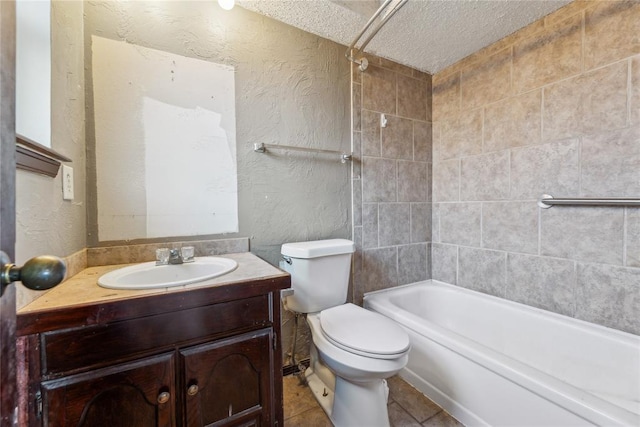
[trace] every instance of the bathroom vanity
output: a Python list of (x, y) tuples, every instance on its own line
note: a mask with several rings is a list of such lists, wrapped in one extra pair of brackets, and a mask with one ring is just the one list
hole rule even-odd
[(282, 362), (280, 338), (280, 290), (290, 287), (290, 276), (249, 253), (224, 255), (238, 261), (238, 268), (227, 275), (196, 284), (173, 288), (142, 290), (116, 290), (99, 288), (96, 283), (99, 276), (121, 266), (91, 267), (75, 276), (19, 311), (17, 327), (21, 425), (38, 426), (255, 426), (282, 426)]

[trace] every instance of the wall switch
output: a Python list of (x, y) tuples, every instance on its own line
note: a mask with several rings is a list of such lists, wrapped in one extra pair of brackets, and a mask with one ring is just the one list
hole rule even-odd
[(62, 176), (63, 200), (74, 200), (74, 186), (73, 171), (72, 167), (66, 165), (62, 165)]

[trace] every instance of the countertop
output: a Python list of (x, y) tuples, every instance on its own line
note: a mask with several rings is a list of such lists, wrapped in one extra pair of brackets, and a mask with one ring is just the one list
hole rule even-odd
[[(248, 284), (252, 286), (265, 283), (277, 283), (277, 289), (290, 286), (289, 275), (249, 252), (242, 253), (219, 255), (234, 260), (239, 264), (235, 270), (222, 276), (193, 284), (174, 287), (140, 290), (121, 290), (102, 288), (96, 283), (99, 277), (108, 272), (131, 264), (112, 265), (87, 268), (49, 291), (41, 297), (17, 311), (19, 328), (21, 323), (42, 320), (41, 317), (49, 313), (73, 310), (78, 312), (77, 316), (84, 316), (79, 312), (90, 313), (111, 313), (106, 307), (130, 305), (141, 298), (153, 296), (158, 302), (183, 301), (214, 294), (219, 298), (236, 291), (239, 284)], [(86, 319), (85, 323), (93, 323), (100, 319)]]

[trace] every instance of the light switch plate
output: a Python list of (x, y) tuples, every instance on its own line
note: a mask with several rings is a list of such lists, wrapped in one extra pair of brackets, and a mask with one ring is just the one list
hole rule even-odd
[(63, 200), (74, 200), (74, 184), (73, 171), (72, 167), (66, 165), (62, 165), (62, 176)]

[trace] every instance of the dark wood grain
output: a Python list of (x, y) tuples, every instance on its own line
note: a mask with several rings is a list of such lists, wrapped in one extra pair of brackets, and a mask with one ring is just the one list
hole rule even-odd
[(77, 370), (90, 368), (163, 351), (174, 346), (188, 345), (193, 342), (211, 340), (218, 335), (267, 326), (271, 324), (269, 316), (269, 299), (265, 294), (254, 297), (194, 308), (101, 325), (43, 333), (42, 342), (45, 363), (42, 368), (44, 378), (53, 374), (64, 374)]
[[(290, 277), (286, 277), (178, 292), (41, 312), (23, 316), (21, 341), (26, 352), (21, 363), (28, 365), (27, 379), (21, 382), (21, 394), (28, 403), (22, 424), (32, 426), (147, 426), (264, 426), (283, 425), (282, 394), (282, 360), (280, 338), (280, 290), (290, 286)], [(151, 397), (166, 389), (171, 395), (169, 406), (155, 405)], [(188, 386), (198, 384), (198, 393), (191, 397), (187, 392)], [(42, 415), (39, 416), (38, 393), (42, 395)]]
[(262, 425), (271, 425), (272, 421), (270, 411), (266, 410), (272, 406), (271, 390), (274, 379), (269, 349), (271, 347), (272, 329), (264, 329), (227, 339), (187, 349), (180, 352), (181, 366), (183, 371), (185, 392), (192, 385), (197, 385), (199, 391), (194, 395), (185, 394), (185, 414), (184, 425), (191, 427), (214, 424), (223, 421), (232, 425), (236, 418), (242, 417), (249, 412), (261, 413), (260, 420)]
[(17, 314), (17, 332), (19, 336), (59, 329), (81, 327), (101, 324), (174, 311), (181, 309), (193, 308), (214, 303), (255, 296), (290, 287), (290, 278), (288, 276), (279, 278), (249, 281), (245, 283), (211, 287), (198, 288), (177, 292), (84, 305), (44, 311)]
[[(170, 353), (137, 361), (133, 363), (113, 366), (83, 374), (66, 377), (59, 380), (42, 382), (44, 413), (49, 427), (74, 426), (101, 427), (153, 427), (158, 426), (169, 427), (174, 425), (175, 403), (175, 387), (174, 354)], [(165, 403), (158, 403), (158, 396), (164, 392), (169, 393), (170, 399)]]

